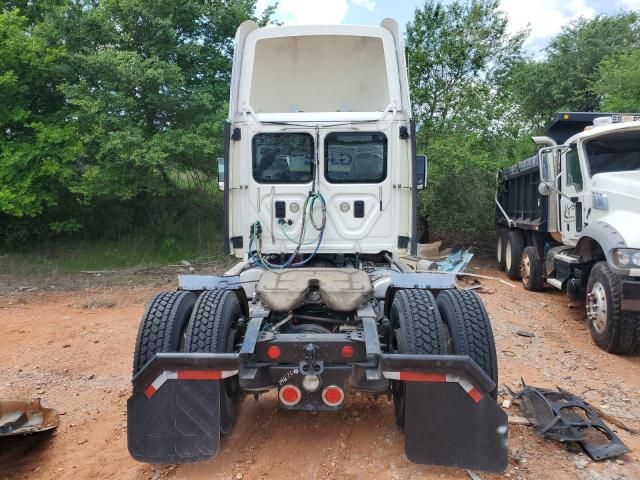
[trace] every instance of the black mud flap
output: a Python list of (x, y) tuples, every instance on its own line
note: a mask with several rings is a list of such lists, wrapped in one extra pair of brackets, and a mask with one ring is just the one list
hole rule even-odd
[[(201, 354), (188, 354), (181, 356), (174, 354), (159, 354), (133, 378), (134, 390), (127, 403), (128, 427), (128, 449), (133, 458), (142, 462), (160, 464), (179, 464), (205, 461), (218, 453), (220, 446), (220, 378), (234, 368), (231, 358), (212, 359), (213, 355), (208, 355), (208, 361), (203, 361)], [(237, 369), (237, 356), (233, 359)]]
[(443, 465), (492, 472), (503, 472), (507, 466), (507, 416), (490, 396), (486, 395), (477, 403), (456, 383), (427, 383), (407, 382), (406, 387), (405, 436), (405, 451), (408, 458), (414, 463)]
[(149, 399), (143, 391), (138, 391), (127, 402), (128, 418), (128, 446), (130, 454), (137, 460), (149, 463), (178, 464), (204, 461), (216, 455), (219, 449), (220, 441), (219, 381), (205, 380), (189, 381), (169, 380)]
[(508, 463), (508, 417), (489, 394), (496, 386), (469, 357), (451, 356), (432, 357), (408, 355), (385, 355), (383, 361), (383, 374), (388, 378), (405, 381), (405, 451), (408, 459), (415, 463), (449, 466), (492, 472), (503, 472)]

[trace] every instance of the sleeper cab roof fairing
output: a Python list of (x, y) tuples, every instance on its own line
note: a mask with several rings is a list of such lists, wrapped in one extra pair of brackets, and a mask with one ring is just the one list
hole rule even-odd
[(380, 27), (349, 25), (295, 26), (258, 28), (254, 21), (246, 21), (237, 29), (231, 87), (229, 121), (240, 121), (248, 114), (267, 120), (273, 117), (284, 120), (292, 119), (303, 121), (307, 115), (314, 112), (313, 119), (333, 119), (340, 120), (362, 117), (365, 111), (375, 118), (387, 110), (401, 112), (404, 118), (410, 118), (408, 83), (403, 45), (396, 23), (390, 19), (385, 19)]

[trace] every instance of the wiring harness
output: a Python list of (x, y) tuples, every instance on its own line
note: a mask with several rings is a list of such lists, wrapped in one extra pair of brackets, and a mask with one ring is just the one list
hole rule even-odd
[[(267, 270), (300, 267), (309, 262), (316, 254), (321, 244), (326, 225), (327, 215), (326, 203), (322, 195), (318, 192), (311, 192), (305, 201), (302, 213), (302, 218), (301, 231), (297, 240), (292, 239), (285, 229), (285, 222), (281, 220), (279, 223), (283, 234), (288, 240), (296, 244), (296, 248), (294, 250), (285, 262), (281, 264), (274, 264), (268, 261), (262, 253), (262, 227), (259, 221), (251, 225), (250, 232), (249, 254), (254, 264)], [(305, 259), (301, 261), (295, 262), (296, 257), (299, 255), (301, 247), (316, 244), (314, 251)], [(307, 220), (318, 234), (313, 240), (304, 240), (308, 230)], [(314, 209), (317, 201), (319, 202), (322, 213), (322, 220), (318, 223), (314, 217)]]

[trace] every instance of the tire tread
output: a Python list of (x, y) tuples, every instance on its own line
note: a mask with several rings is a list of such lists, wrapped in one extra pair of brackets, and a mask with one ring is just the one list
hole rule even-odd
[(401, 313), (401, 320), (406, 331), (406, 344), (403, 353), (420, 354), (446, 354), (446, 348), (444, 327), (433, 295), (430, 291), (418, 289), (406, 289), (397, 291), (393, 302), (398, 302), (398, 307)]
[(589, 279), (587, 291), (591, 291), (592, 283), (594, 276), (602, 275), (608, 284), (610, 297), (612, 302), (611, 316), (606, 338), (600, 338), (593, 330), (590, 323), (589, 325), (592, 336), (597, 345), (609, 353), (620, 354), (625, 354), (640, 353), (640, 314), (633, 312), (627, 312), (622, 310), (622, 284), (619, 277), (610, 270), (606, 261), (597, 262), (593, 267)]
[[(498, 366), (494, 339), (489, 317), (482, 301), (476, 292), (469, 290), (452, 289), (441, 292), (438, 296), (437, 303), (446, 322), (446, 311), (455, 318), (449, 318), (448, 325), (450, 329), (458, 329), (454, 332), (450, 332), (454, 341), (454, 354), (467, 355), (472, 358), (497, 385), (498, 381)], [(491, 393), (495, 397), (495, 391)]]
[(148, 303), (139, 326), (134, 354), (133, 371), (134, 376), (156, 353), (176, 351), (179, 347), (180, 335), (184, 325), (175, 323), (181, 320), (178, 314), (180, 309), (186, 305), (189, 311), (190, 306), (187, 304), (195, 299), (195, 294), (187, 291), (173, 291), (171, 292), (160, 292)]

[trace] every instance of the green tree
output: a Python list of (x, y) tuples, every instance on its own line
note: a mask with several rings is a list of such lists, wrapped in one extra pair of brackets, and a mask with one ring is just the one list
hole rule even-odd
[(521, 58), (521, 46), (525, 36), (525, 32), (510, 36), (507, 32), (507, 18), (499, 9), (499, 0), (474, 0), (470, 2), (455, 1), (451, 3), (429, 0), (422, 8), (416, 9), (414, 19), (407, 25), (406, 38), (409, 61), (409, 72), (414, 113), (421, 125), (429, 130), (448, 128), (459, 126), (464, 129), (474, 126), (480, 132), (498, 116), (496, 98), (499, 94), (497, 87), (500, 80), (509, 70), (512, 64)]
[(45, 207), (56, 205), (74, 176), (76, 159), (82, 150), (73, 122), (68, 121), (65, 102), (57, 87), (64, 79), (67, 54), (62, 45), (48, 41), (46, 33), (37, 24), (33, 29), (29, 26), (27, 17), (22, 16), (18, 10), (4, 10), (0, 15), (0, 130), (0, 214), (14, 217), (35, 216), (41, 213)]
[(612, 58), (606, 59), (600, 64), (599, 77), (594, 86), (594, 90), (600, 98), (600, 107), (603, 111), (624, 112), (640, 112), (640, 48)]
[(142, 192), (163, 195), (175, 188), (177, 177), (201, 178), (213, 172), (213, 158), (221, 152), (221, 125), (225, 113), (231, 67), (232, 43), (236, 28), (244, 20), (254, 16), (254, 0), (199, 1), (147, 0), (107, 0), (99, 3), (87, 14), (82, 9), (73, 11), (81, 29), (67, 32), (69, 43), (76, 51), (72, 59), (78, 76), (61, 88), (74, 110), (75, 122), (82, 136), (86, 154), (81, 158), (82, 173), (73, 189), (87, 198), (94, 196), (113, 196), (123, 199), (133, 198)]
[(194, 202), (174, 199), (188, 186), (200, 188), (203, 198), (208, 198), (215, 161), (222, 149), (222, 125), (225, 117), (235, 30), (242, 21), (253, 18), (263, 24), (268, 23), (273, 7), (257, 17), (254, 0), (37, 0), (9, 0), (0, 16), (0, 187), (0, 243), (21, 244), (31, 237), (66, 231), (94, 230), (98, 236), (125, 231), (132, 226), (173, 223), (164, 220), (184, 217), (184, 205)]
[(509, 79), (510, 88), (514, 93), (514, 102), (518, 104), (524, 116), (532, 120), (532, 125), (541, 126), (557, 111), (597, 111), (600, 105), (599, 95), (595, 88), (600, 64), (605, 60), (626, 52), (640, 48), (640, 28), (639, 17), (636, 12), (623, 12), (612, 16), (601, 16), (591, 19), (580, 19), (564, 28), (562, 32), (553, 39), (545, 51), (545, 57), (540, 60), (527, 59), (516, 65)]
[(429, 185), (421, 197), (421, 210), (428, 219), (430, 230), (438, 236), (463, 240), (477, 240), (479, 236), (486, 236), (492, 227), (495, 173), (498, 168), (512, 162), (515, 154), (523, 149), (521, 122), (515, 113), (506, 90), (502, 86), (513, 65), (522, 58), (521, 48), (526, 32), (508, 35), (506, 16), (500, 11), (498, 0), (475, 0), (471, 2), (455, 2), (427, 1), (415, 14), (406, 31), (412, 101), (418, 128), (417, 140), (420, 148), (429, 157)]

